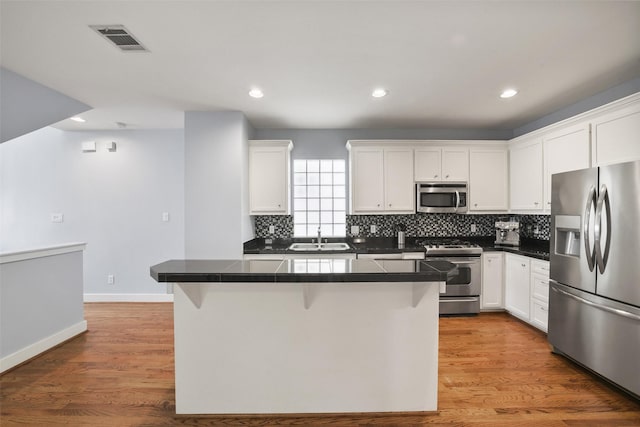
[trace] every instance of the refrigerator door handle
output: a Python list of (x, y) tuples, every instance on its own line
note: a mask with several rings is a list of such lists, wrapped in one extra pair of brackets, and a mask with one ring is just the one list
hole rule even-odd
[[(595, 266), (595, 248), (591, 249), (591, 244), (589, 238), (590, 218), (592, 205), (594, 208), (596, 204), (596, 190), (594, 186), (591, 186), (589, 192), (585, 209), (584, 216), (583, 230), (585, 254), (588, 266), (589, 267), (589, 271), (593, 271)], [(596, 230), (598, 225), (596, 224)]]
[[(594, 238), (595, 254), (599, 272), (604, 273), (608, 259), (610, 247), (611, 235), (611, 217), (610, 202), (607, 187), (603, 184), (600, 189), (600, 195), (598, 198), (595, 217)], [(603, 206), (606, 210), (606, 239), (604, 252), (603, 254), (601, 241), (602, 233), (602, 214)]]
[(570, 293), (560, 289), (554, 287), (550, 287), (550, 291), (560, 293), (588, 305), (610, 313), (625, 317), (631, 319), (636, 320), (640, 320), (640, 316), (621, 309), (614, 308), (600, 304), (597, 304), (581, 297)]

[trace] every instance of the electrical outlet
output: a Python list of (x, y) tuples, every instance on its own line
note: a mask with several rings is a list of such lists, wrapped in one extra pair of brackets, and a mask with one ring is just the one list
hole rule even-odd
[(165, 222), (169, 222), (170, 219), (169, 214), (168, 212), (163, 212), (162, 215), (162, 221)]
[(370, 225), (370, 233), (375, 234), (377, 229), (376, 225)]
[(539, 226), (537, 225), (535, 225), (533, 230), (533, 234), (537, 236), (539, 233)]
[(275, 226), (271, 225), (268, 228), (268, 233), (270, 234), (274, 234), (275, 232)]
[(64, 215), (61, 213), (51, 213), (51, 222), (56, 223), (62, 223), (64, 220)]
[(359, 235), (360, 229), (359, 231), (359, 226), (355, 225), (352, 225), (351, 228), (351, 233), (354, 237), (355, 236)]
[(470, 229), (471, 232), (474, 233), (477, 231), (476, 224), (471, 224)]
[(115, 282), (115, 278), (113, 274), (109, 274), (107, 277), (107, 284), (113, 285)]

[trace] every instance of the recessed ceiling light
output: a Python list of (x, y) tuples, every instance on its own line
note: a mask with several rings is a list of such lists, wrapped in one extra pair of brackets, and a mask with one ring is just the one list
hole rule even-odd
[(75, 117), (71, 117), (70, 120), (72, 120), (76, 122), (82, 123), (86, 122), (86, 120), (78, 116), (73, 116)]
[(385, 89), (381, 88), (376, 88), (372, 93), (372, 97), (379, 98), (386, 96), (388, 93), (389, 92)]
[(261, 98), (265, 95), (264, 94), (261, 89), (256, 88), (254, 88), (249, 91), (249, 95), (254, 98)]
[(510, 98), (514, 96), (518, 93), (518, 91), (514, 89), (507, 89), (503, 91), (500, 96), (502, 98)]

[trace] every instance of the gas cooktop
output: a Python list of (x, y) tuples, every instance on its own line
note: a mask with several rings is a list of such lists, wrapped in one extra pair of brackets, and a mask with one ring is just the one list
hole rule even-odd
[(482, 248), (477, 244), (457, 239), (437, 238), (428, 238), (417, 243), (425, 247), (426, 256), (446, 255), (449, 256), (459, 256), (480, 255), (482, 252)]

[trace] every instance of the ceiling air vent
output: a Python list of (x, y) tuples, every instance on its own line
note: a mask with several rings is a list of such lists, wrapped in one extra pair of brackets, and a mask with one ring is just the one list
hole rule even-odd
[(103, 37), (113, 43), (118, 48), (123, 51), (149, 51), (122, 25), (90, 25), (90, 27)]

